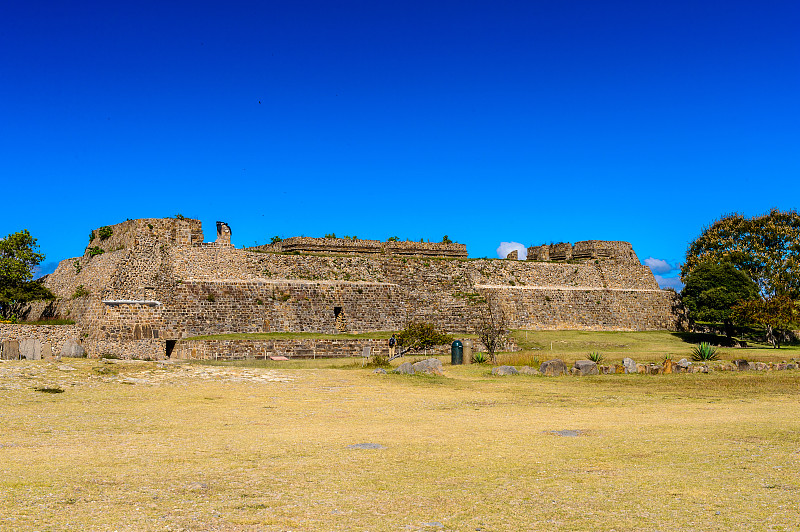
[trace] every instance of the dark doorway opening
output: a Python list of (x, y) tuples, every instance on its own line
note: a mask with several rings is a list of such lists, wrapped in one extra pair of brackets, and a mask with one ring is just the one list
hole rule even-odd
[(334, 317), (337, 318), (338, 318), (342, 311), (342, 307), (334, 307)]
[(175, 346), (176, 342), (176, 340), (166, 340), (166, 358), (170, 358)]

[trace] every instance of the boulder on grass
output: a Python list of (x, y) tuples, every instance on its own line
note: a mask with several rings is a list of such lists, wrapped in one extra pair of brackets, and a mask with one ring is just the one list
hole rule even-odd
[(21, 357), (30, 360), (40, 360), (42, 357), (42, 344), (40, 340), (36, 339), (23, 339), (19, 345), (19, 352)]
[(523, 366), (518, 370), (520, 374), (527, 375), (539, 375), (540, 373), (539, 371), (529, 366)]
[(504, 376), (513, 375), (518, 375), (519, 373), (514, 366), (503, 365), (505, 366), (494, 367), (492, 370), (492, 375)]
[(637, 364), (630, 358), (627, 357), (623, 359), (623, 364), (625, 371), (625, 373), (638, 373), (638, 371)]
[(581, 376), (592, 375), (598, 375), (599, 371), (596, 363), (592, 361), (588, 360), (579, 360), (574, 363), (573, 369), (573, 374)]
[(562, 360), (558, 359), (552, 359), (542, 363), (539, 369), (540, 373), (547, 376), (558, 376), (566, 374), (567, 370), (567, 366)]
[(60, 354), (63, 357), (82, 358), (86, 357), (86, 352), (84, 348), (74, 339), (70, 339), (65, 342), (62, 347)]
[(395, 373), (411, 375), (415, 373), (415, 370), (412, 363), (410, 362), (406, 362), (402, 364), (395, 370)]
[(732, 361), (735, 370), (742, 371), (747, 371), (751, 370), (749, 362), (743, 359), (737, 359)]
[(442, 364), (440, 360), (436, 358), (431, 358), (424, 360), (420, 361), (413, 364), (412, 367), (415, 373), (423, 373), (437, 375), (443, 375), (443, 371)]

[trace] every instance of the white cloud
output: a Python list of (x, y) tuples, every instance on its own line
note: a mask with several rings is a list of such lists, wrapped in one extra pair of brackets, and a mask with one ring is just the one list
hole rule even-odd
[(660, 288), (673, 288), (678, 291), (682, 290), (684, 286), (679, 277), (664, 277), (655, 273), (655, 278), (658, 283)]
[(499, 247), (497, 249), (497, 254), (499, 258), (506, 258), (508, 254), (515, 250), (519, 251), (518, 252), (518, 256), (519, 260), (526, 260), (527, 256), (527, 248), (523, 244), (516, 242), (501, 242)]
[(654, 274), (665, 274), (673, 271), (675, 267), (668, 263), (666, 260), (650, 257), (644, 260), (644, 264), (652, 270)]

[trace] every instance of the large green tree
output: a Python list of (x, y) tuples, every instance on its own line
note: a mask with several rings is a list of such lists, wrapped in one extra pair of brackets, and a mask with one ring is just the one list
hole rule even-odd
[(729, 262), (718, 263), (707, 262), (698, 264), (685, 278), (685, 285), (681, 295), (682, 300), (689, 312), (689, 317), (694, 321), (705, 321), (719, 323), (724, 323), (726, 334), (730, 340), (732, 333), (732, 308), (740, 302), (758, 298), (759, 290), (757, 285), (744, 272), (737, 270), (735, 266)]
[(690, 273), (702, 264), (710, 262), (715, 263), (730, 262), (739, 270), (745, 272), (758, 286), (761, 297), (787, 296), (793, 299), (800, 297), (800, 214), (793, 210), (784, 212), (774, 209), (768, 213), (748, 219), (740, 214), (733, 214), (722, 217), (704, 230), (688, 249), (686, 261), (681, 269), (682, 281), (686, 282)]
[(767, 341), (771, 342), (774, 348), (780, 348), (781, 341), (789, 338), (788, 330), (800, 323), (800, 311), (796, 302), (785, 296), (776, 296), (765, 300), (759, 299), (741, 302), (732, 309), (733, 319), (741, 323), (759, 325), (764, 327)]
[(44, 255), (38, 252), (38, 246), (35, 240), (26, 229), (0, 239), (0, 316), (5, 319), (13, 318), (21, 311), (24, 305), (34, 300), (54, 298), (53, 294), (38, 281), (33, 280), (34, 268), (44, 259)]

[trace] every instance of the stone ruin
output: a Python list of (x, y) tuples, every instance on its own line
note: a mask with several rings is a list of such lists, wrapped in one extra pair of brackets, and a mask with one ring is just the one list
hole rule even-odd
[(399, 330), (411, 319), (429, 321), (450, 332), (470, 332), (479, 323), (480, 299), (490, 297), (503, 308), (511, 328), (526, 329), (644, 330), (675, 329), (680, 323), (673, 292), (660, 290), (650, 269), (642, 265), (628, 242), (590, 241), (528, 248), (528, 260), (468, 259), (464, 244), (295, 237), (271, 245), (237, 249), (231, 243), (231, 228), (218, 221), (215, 242), (204, 242), (200, 220), (180, 218), (130, 220), (105, 228), (102, 234), (97, 229), (82, 256), (61, 261), (56, 271), (43, 280), (58, 298), (55, 302), (32, 304), (26, 318), (53, 317), (75, 320), (84, 347), (91, 356), (107, 353), (129, 358), (163, 358), (171, 355), (177, 342), (188, 337), (229, 333), (286, 332), (336, 333)]

